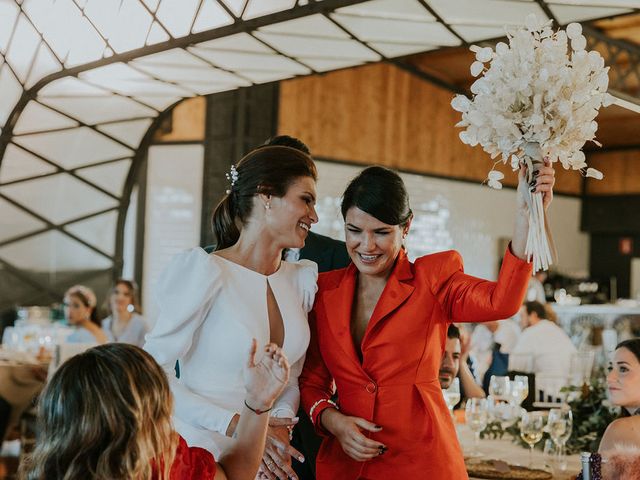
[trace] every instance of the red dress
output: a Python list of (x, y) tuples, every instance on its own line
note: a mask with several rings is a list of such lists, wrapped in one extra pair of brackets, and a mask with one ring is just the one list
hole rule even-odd
[[(197, 447), (189, 447), (183, 438), (179, 436), (179, 443), (177, 447), (176, 454), (170, 472), (170, 480), (214, 480), (216, 472), (216, 463), (212, 454), (207, 450)], [(155, 471), (152, 479), (156, 480), (159, 477)]]
[[(321, 274), (318, 283), (319, 289), (311, 319), (311, 342), (300, 381), (302, 402), (317, 428), (325, 437), (317, 457), (317, 480), (394, 479), (460, 480), (468, 478), (453, 424), (444, 401), (437, 377), (449, 322), (477, 322), (508, 318), (517, 312), (524, 297), (532, 266), (507, 251), (497, 283), (464, 275), (460, 254), (450, 251), (418, 258), (414, 265), (401, 252), (368, 324), (361, 345), (362, 363), (356, 353), (350, 331), (350, 322), (357, 272), (354, 266)], [(383, 427), (380, 433), (365, 433), (370, 437), (387, 445), (389, 451), (367, 462), (356, 462), (345, 454), (336, 438), (319, 428), (318, 415), (331, 405), (324, 401), (332, 395), (333, 380), (337, 387), (340, 408), (343, 414), (361, 417)]]

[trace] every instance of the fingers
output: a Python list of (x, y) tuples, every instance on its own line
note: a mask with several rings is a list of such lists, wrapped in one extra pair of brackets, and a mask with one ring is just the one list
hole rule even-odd
[(252, 340), (249, 352), (247, 363), (247, 368), (250, 369), (255, 367), (255, 356), (257, 352), (257, 342), (255, 338), (252, 338)]
[(276, 450), (284, 455), (295, 458), (300, 462), (304, 462), (305, 459), (301, 452), (296, 449), (287, 443), (274, 436), (270, 435), (268, 437), (268, 441)]
[(269, 469), (269, 468), (263, 458), (260, 468), (258, 476), (259, 480), (277, 480), (277, 478)]
[(263, 461), (270, 473), (280, 480), (287, 480), (290, 478), (297, 479), (298, 478), (289, 461), (284, 459), (282, 455), (276, 450), (268, 446), (263, 457)]
[(382, 427), (359, 417), (353, 417), (353, 420), (356, 425), (361, 428), (368, 431), (375, 432), (380, 432), (382, 429)]
[(299, 421), (299, 417), (288, 418), (284, 418), (270, 417), (269, 422), (269, 427), (286, 427), (295, 426)]

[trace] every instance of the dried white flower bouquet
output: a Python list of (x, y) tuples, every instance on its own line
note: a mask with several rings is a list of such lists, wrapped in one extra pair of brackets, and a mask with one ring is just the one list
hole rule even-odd
[[(587, 166), (582, 148), (587, 140), (601, 145), (594, 140), (597, 127), (596, 117), (600, 107), (613, 103), (614, 99), (608, 92), (608, 69), (598, 51), (585, 51), (586, 43), (580, 24), (574, 23), (568, 25), (565, 31), (552, 31), (551, 21), (541, 22), (534, 14), (526, 17), (526, 26), (507, 32), (508, 44), (500, 41), (494, 48), (471, 46), (477, 60), (470, 67), (473, 77), (479, 77), (471, 87), (472, 99), (459, 94), (450, 102), (453, 108), (462, 113), (462, 121), (455, 126), (466, 128), (458, 134), (464, 143), (473, 146), (480, 144), (493, 160), (501, 155), (498, 162), (509, 163), (515, 171), (522, 165), (527, 165), (527, 182), (531, 181), (533, 173), (546, 157), (553, 161), (559, 161), (565, 169), (579, 170), (586, 176), (601, 179), (601, 172)], [(548, 267), (553, 261), (554, 254), (542, 204), (542, 193), (531, 194), (528, 190), (526, 201), (529, 208), (529, 233), (526, 254), (534, 264), (534, 272)], [(494, 188), (501, 188), (502, 172), (491, 170), (488, 177), (488, 185)]]

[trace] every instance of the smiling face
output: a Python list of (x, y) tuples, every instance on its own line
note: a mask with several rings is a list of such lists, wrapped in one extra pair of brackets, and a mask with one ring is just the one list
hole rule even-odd
[(316, 197), (316, 186), (313, 178), (304, 176), (294, 180), (283, 197), (268, 196), (260, 195), (269, 207), (265, 216), (266, 225), (276, 242), (283, 248), (302, 248), (312, 224), (317, 223), (318, 219), (315, 209)]
[(122, 312), (127, 311), (128, 307), (134, 303), (133, 294), (130, 288), (126, 284), (122, 283), (117, 283), (112, 292), (110, 296), (110, 306), (112, 311), (117, 311)]
[(347, 211), (345, 218), (345, 236), (347, 251), (352, 261), (361, 274), (387, 278), (391, 271), (398, 254), (402, 246), (403, 237), (408, 230), (410, 222), (403, 226), (386, 224), (365, 212), (354, 206)]
[(461, 352), (461, 346), (459, 338), (446, 338), (445, 349), (441, 363), (438, 376), (441, 388), (446, 390), (450, 386), (454, 378), (457, 376), (459, 368)]
[(609, 368), (609, 372), (607, 376), (607, 382), (611, 400), (615, 405), (632, 409), (640, 408), (640, 363), (635, 355), (625, 347), (621, 347), (615, 351), (613, 361)]

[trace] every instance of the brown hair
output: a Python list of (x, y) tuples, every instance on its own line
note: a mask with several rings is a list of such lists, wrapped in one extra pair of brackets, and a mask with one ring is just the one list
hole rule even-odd
[(317, 169), (310, 156), (301, 151), (294, 148), (283, 146), (264, 146), (254, 150), (241, 159), (236, 166), (237, 178), (228, 192), (215, 208), (212, 218), (212, 227), (216, 240), (216, 250), (224, 249), (236, 243), (240, 234), (236, 219), (243, 223), (251, 216), (253, 204), (253, 197), (257, 194), (263, 194), (281, 197), (285, 195), (289, 186), (297, 179), (301, 177), (310, 177), (317, 181)]
[(87, 287), (82, 285), (74, 285), (67, 290), (64, 297), (70, 297), (72, 296), (76, 298), (86, 307), (91, 309), (90, 317), (90, 321), (98, 326), (101, 326), (101, 322), (98, 317), (96, 297), (93, 291)]
[(114, 294), (116, 289), (118, 285), (123, 285), (127, 287), (130, 293), (132, 299), (133, 311), (137, 313), (141, 313), (141, 307), (139, 301), (139, 289), (136, 282), (123, 278), (118, 278), (115, 282), (113, 286), (110, 290), (106, 302), (106, 309), (109, 315), (113, 314), (111, 307), (110, 297)]
[(33, 453), (21, 467), (21, 478), (31, 480), (84, 480), (88, 478), (111, 479), (151, 479), (155, 465), (159, 470), (157, 479), (168, 479), (178, 440), (171, 424), (172, 398), (166, 374), (149, 354), (137, 347), (129, 344), (114, 343), (95, 347), (66, 361), (56, 372), (42, 394), (39, 403), (39, 440)]
[(547, 310), (544, 305), (539, 302), (535, 301), (524, 302), (524, 306), (527, 313), (529, 315), (535, 312), (540, 320), (547, 319)]

